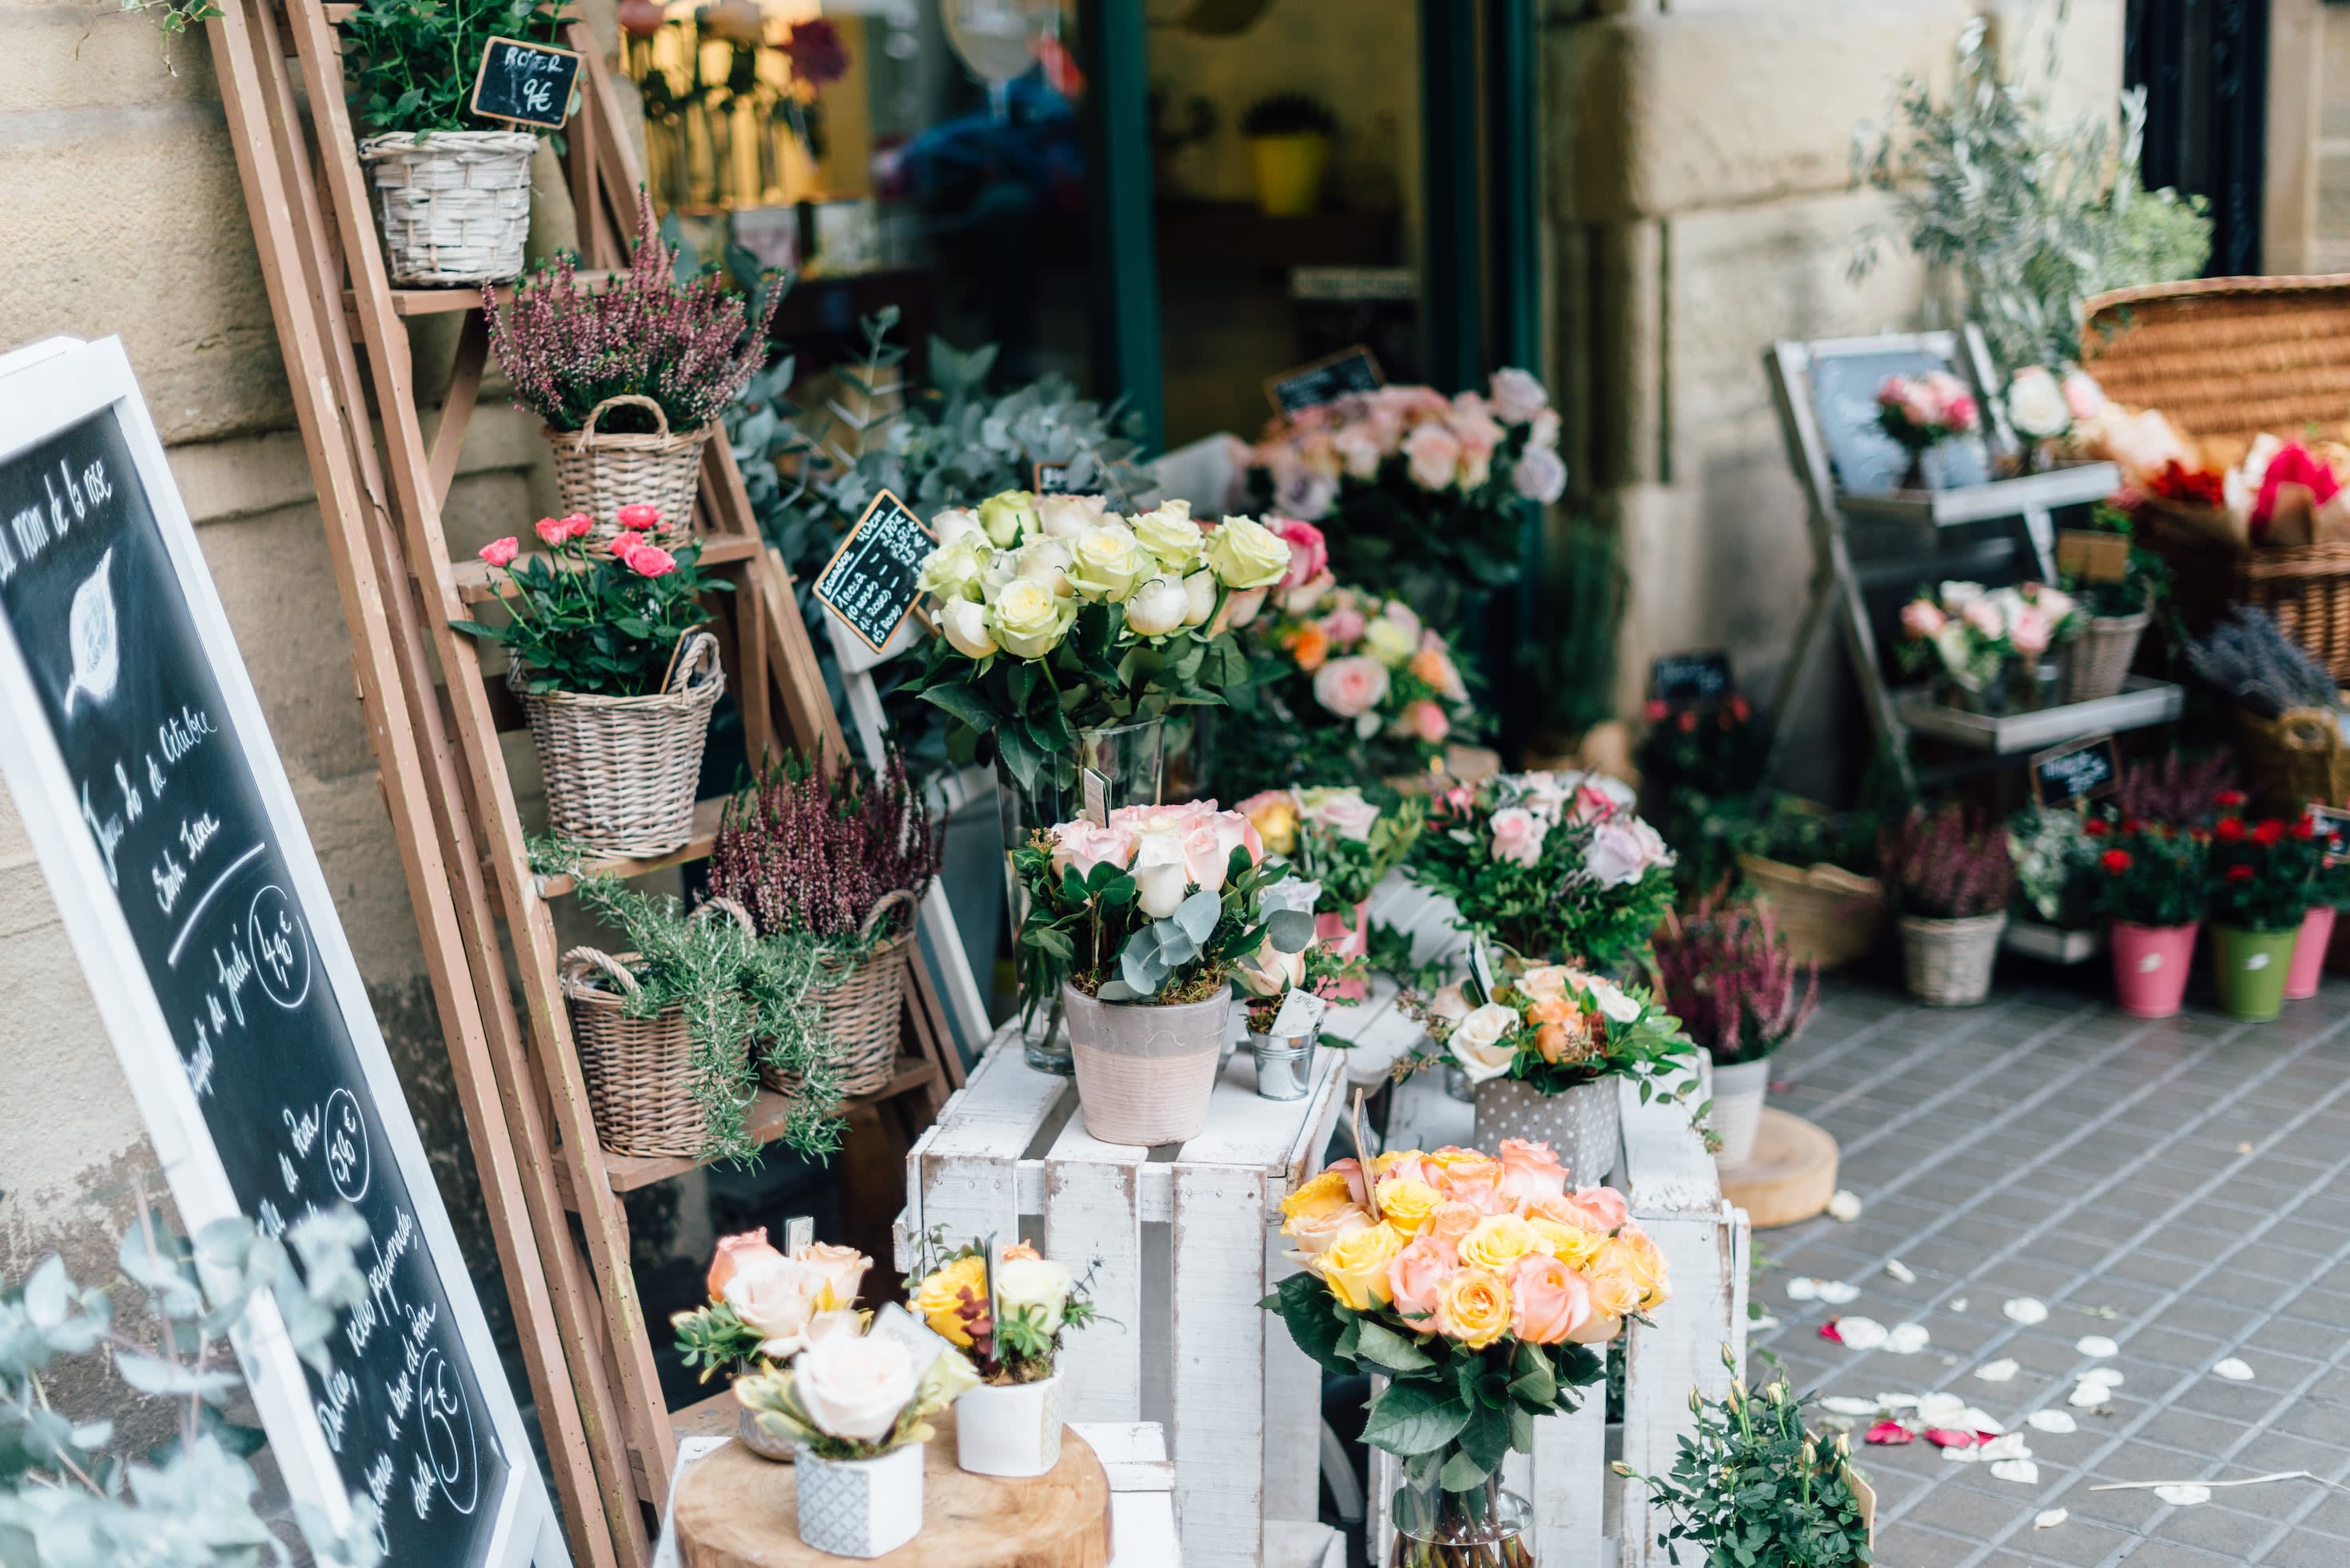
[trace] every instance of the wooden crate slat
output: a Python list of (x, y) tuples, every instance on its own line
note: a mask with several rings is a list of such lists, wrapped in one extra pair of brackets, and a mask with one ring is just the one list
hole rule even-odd
[(1092, 1326), (1070, 1338), (1061, 1355), (1069, 1375), (1065, 1413), (1069, 1420), (1134, 1422), (1140, 1418), (1143, 1329), (1141, 1170), (1149, 1162), (1148, 1148), (1104, 1143), (1088, 1136), (1080, 1113), (1064, 1127), (1045, 1159), (1043, 1244), (1045, 1254), (1083, 1273), (1091, 1271), (1095, 1305), (1100, 1315)]
[(1021, 1056), (1017, 1026), (1008, 1024), (920, 1147), (919, 1164), (910, 1186), (910, 1208), (919, 1194), (920, 1209), (913, 1218), (918, 1234), (941, 1226), (955, 1241), (994, 1234), (1006, 1242), (1018, 1237), (1020, 1211), (1015, 1167), (1064, 1095), (1075, 1093), (1071, 1081), (1032, 1069)]
[(1266, 1176), (1262, 1169), (1190, 1161), (1190, 1145), (1175, 1164), (1171, 1228), (1172, 1372), (1171, 1423), (1177, 1475), (1176, 1506), (1184, 1538), (1184, 1559), (1191, 1568), (1258, 1568), (1263, 1541), (1265, 1386), (1254, 1373), (1262, 1366), (1267, 1314), (1258, 1304), (1263, 1293)]

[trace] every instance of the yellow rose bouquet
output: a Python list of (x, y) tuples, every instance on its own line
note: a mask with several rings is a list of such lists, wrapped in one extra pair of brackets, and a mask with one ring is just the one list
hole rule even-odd
[(971, 1357), (983, 1383), (995, 1385), (1035, 1383), (1053, 1376), (1064, 1335), (1095, 1321), (1088, 1278), (1078, 1278), (1067, 1264), (1045, 1259), (1025, 1241), (1004, 1244), (991, 1256), (987, 1244), (976, 1241), (949, 1251), (941, 1231), (931, 1232), (906, 1288), (915, 1311), (931, 1329)]
[(1367, 1172), (1353, 1159), (1338, 1161), (1284, 1201), (1284, 1225), (1306, 1272), (1286, 1278), (1263, 1304), (1281, 1313), (1296, 1345), (1331, 1372), (1387, 1379), (1370, 1403), (1363, 1439), (1402, 1459), (1404, 1485), (1396, 1495), (1396, 1565), (1530, 1568), (1525, 1501), (1499, 1490), (1499, 1468), (1509, 1450), (1531, 1451), (1534, 1418), (1578, 1407), (1577, 1391), (1601, 1382), (1605, 1366), (1595, 1350), (1668, 1299), (1667, 1262), (1629, 1215), (1622, 1194), (1600, 1186), (1570, 1190), (1567, 1172), (1545, 1144), (1503, 1139), (1497, 1157), (1459, 1147), (1388, 1152)]

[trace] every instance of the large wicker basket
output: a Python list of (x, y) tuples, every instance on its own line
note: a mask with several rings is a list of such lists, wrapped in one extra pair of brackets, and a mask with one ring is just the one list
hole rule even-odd
[(2151, 617), (2151, 611), (2143, 609), (2127, 617), (2086, 617), (2082, 629), (2064, 648), (2060, 659), (2062, 701), (2067, 704), (2114, 697), (2122, 690), (2139, 643)]
[(358, 149), (377, 189), (387, 265), (394, 285), (475, 285), (514, 278), (524, 268), (530, 213), (532, 158), (539, 140), (533, 134), (502, 131), (393, 132), (364, 139)]
[[(2249, 441), (2263, 431), (2293, 436), (2314, 422), (2332, 437), (2350, 417), (2350, 275), (2312, 277), (2209, 279), (2114, 291), (2089, 300), (2082, 340), (2082, 362), (2116, 401), (2154, 408), (2193, 436)], [(2202, 629), (2237, 601), (2261, 607), (2339, 679), (2350, 681), (2350, 545), (2334, 544), (2233, 551), (2202, 541), (2155, 534), (2147, 543), (2172, 562), (2177, 608), (2191, 629)]]
[[(683, 433), (672, 433), (664, 409), (652, 398), (629, 392), (607, 399), (596, 405), (578, 431), (546, 430), (563, 511), (587, 514), (594, 524), (593, 538), (608, 541), (621, 530), (617, 513), (624, 506), (647, 504), (660, 510), (663, 522), (656, 537), (681, 537), (689, 532), (704, 448), (719, 427), (715, 424)], [(650, 412), (658, 429), (652, 434), (610, 434), (598, 428), (610, 410), (623, 406), (639, 407)]]
[(1803, 868), (1755, 855), (1741, 855), (1739, 866), (1757, 892), (1770, 900), (1778, 924), (1796, 961), (1815, 961), (1822, 971), (1834, 971), (1867, 955), (1877, 945), (1884, 922), (1886, 896), (1882, 882), (1825, 863)]
[(2241, 708), (2236, 710), (2238, 744), (2243, 775), (2263, 811), (2293, 819), (2311, 803), (2334, 806), (2350, 804), (2350, 744), (2345, 742), (2334, 713), (2316, 709), (2293, 710), (2272, 720)]
[(598, 856), (646, 857), (668, 854), (688, 843), (711, 714), (725, 685), (717, 640), (709, 631), (694, 631), (681, 642), (663, 691), (647, 696), (622, 697), (524, 691), (521, 670), (510, 666), (509, 680), (525, 707), (544, 778), (551, 834)]
[[(910, 919), (906, 931), (878, 943), (858, 962), (827, 966), (837, 977), (811, 987), (807, 998), (818, 1012), (828, 1054), (835, 1059), (844, 1096), (879, 1092), (893, 1077), (900, 1036), (899, 1018), (910, 980), (914, 933)], [(878, 899), (865, 920), (866, 936), (879, 929), (901, 909), (910, 909), (916, 903), (912, 892), (899, 888)], [(801, 1086), (797, 1076), (761, 1061), (761, 1081), (781, 1094), (795, 1094)]]

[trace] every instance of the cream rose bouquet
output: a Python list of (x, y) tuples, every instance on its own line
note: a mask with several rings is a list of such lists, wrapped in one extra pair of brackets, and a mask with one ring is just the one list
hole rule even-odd
[(907, 1283), (910, 1301), (931, 1329), (972, 1359), (983, 1382), (1002, 1385), (1038, 1382), (1054, 1375), (1064, 1334), (1089, 1324), (1096, 1316), (1088, 1285), (1066, 1264), (1045, 1258), (1024, 1241), (1003, 1245), (991, 1261), (986, 1244), (976, 1241), (949, 1252), (941, 1231), (931, 1232)]
[(1102, 497), (1007, 492), (932, 519), (937, 541), (918, 578), (939, 633), (911, 689), (959, 722), (950, 746), (968, 753), (989, 736), (1014, 781), (1029, 791), (1046, 766), (1073, 771), (1077, 732), (1162, 716), (1174, 707), (1219, 704), (1226, 689), (1246, 682), (1250, 667), (1232, 633), (1253, 618), (1291, 566), (1290, 545), (1250, 517), (1232, 516), (1213, 524), (1191, 518), (1187, 502), (1171, 502), (1129, 519), (1108, 512)]
[(1906, 671), (1934, 670), (1945, 683), (1975, 695), (1994, 690), (2020, 663), (2030, 664), (2079, 628), (2076, 601), (2064, 592), (2035, 582), (1990, 590), (1972, 581), (1944, 581), (1934, 594), (1920, 592), (1900, 612), (1904, 639), (1897, 653)]
[(764, 1228), (720, 1239), (706, 1280), (709, 1299), (706, 1304), (671, 1316), (685, 1366), (700, 1366), (702, 1383), (719, 1371), (745, 1372), (754, 1365), (785, 1360), (806, 1347), (813, 1324), (824, 1314), (852, 1310), (872, 1261), (849, 1247), (816, 1242), (788, 1255), (772, 1245)]
[[(1473, 978), (1444, 987), (1426, 1002), (1413, 1004), (1428, 1026), (1430, 1044), (1409, 1060), (1414, 1069), (1441, 1064), (1458, 1067), (1472, 1085), (1505, 1078), (1523, 1081), (1541, 1094), (1555, 1095), (1610, 1075), (1636, 1078), (1645, 1102), (1669, 1073), (1692, 1075), (1696, 1048), (1679, 1026), (1645, 991), (1558, 963), (1508, 969), (1488, 994)], [(1693, 1075), (1668, 1094), (1677, 1098), (1694, 1085)]]
[(800, 1445), (822, 1459), (851, 1462), (877, 1458), (909, 1443), (926, 1443), (937, 1435), (928, 1421), (979, 1380), (968, 1359), (951, 1348), (931, 1355), (906, 1338), (869, 1331), (856, 1312), (837, 1311), (819, 1314), (810, 1327), (806, 1343), (787, 1369), (770, 1369), (742, 1377), (733, 1386), (735, 1398), (768, 1436)]
[(1531, 1451), (1534, 1418), (1578, 1407), (1577, 1391), (1601, 1382), (1605, 1366), (1594, 1349), (1669, 1299), (1668, 1269), (1659, 1249), (1629, 1217), (1623, 1195), (1600, 1186), (1570, 1190), (1568, 1173), (1545, 1144), (1503, 1140), (1497, 1158), (1459, 1147), (1387, 1152), (1367, 1175), (1355, 1159), (1340, 1160), (1283, 1201), (1284, 1227), (1305, 1272), (1288, 1277), (1262, 1304), (1280, 1313), (1297, 1345), (1332, 1373), (1386, 1379), (1369, 1404), (1363, 1440), (1401, 1459), (1406, 1486), (1397, 1498), (1398, 1521), (1422, 1538), (1410, 1561), (1458, 1564), (1527, 1563), (1523, 1551), (1479, 1542), (1499, 1510), (1498, 1472), (1509, 1450)]

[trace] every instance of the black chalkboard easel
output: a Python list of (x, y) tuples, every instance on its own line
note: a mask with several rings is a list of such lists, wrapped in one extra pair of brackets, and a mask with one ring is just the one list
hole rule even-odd
[(1285, 419), (1347, 395), (1376, 390), (1386, 383), (1377, 360), (1368, 347), (1357, 346), (1267, 379), (1265, 390), (1276, 414)]
[(560, 130), (568, 119), (582, 61), (577, 52), (557, 47), (494, 36), (486, 44), (467, 109), (473, 115), (545, 130)]
[(916, 584), (922, 564), (935, 545), (935, 538), (922, 521), (892, 493), (884, 490), (874, 499), (811, 587), (816, 597), (869, 648), (879, 651), (898, 630), (919, 597)]
[(2045, 811), (2106, 795), (2118, 786), (2120, 763), (2117, 746), (2113, 735), (2103, 735), (2035, 753), (2029, 765), (2035, 801)]

